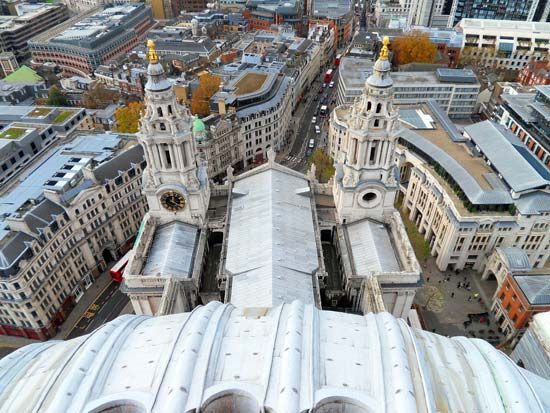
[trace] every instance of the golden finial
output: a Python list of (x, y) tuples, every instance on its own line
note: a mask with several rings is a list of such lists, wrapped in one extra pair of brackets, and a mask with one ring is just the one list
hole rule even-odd
[(147, 42), (148, 52), (148, 59), (151, 64), (155, 64), (158, 63), (158, 56), (155, 49), (155, 45), (153, 40), (149, 39)]
[(390, 42), (390, 41), (388, 36), (384, 36), (383, 41), (383, 46), (380, 53), (379, 59), (382, 60), (388, 60), (389, 53), (388, 46)]

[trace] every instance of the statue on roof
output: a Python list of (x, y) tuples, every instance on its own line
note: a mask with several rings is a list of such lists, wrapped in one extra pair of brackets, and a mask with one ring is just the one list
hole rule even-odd
[(388, 36), (384, 36), (383, 41), (383, 46), (380, 52), (379, 59), (382, 60), (388, 60), (389, 52), (388, 46), (390, 42), (389, 38)]
[(155, 49), (155, 44), (153, 40), (149, 39), (147, 42), (148, 52), (147, 56), (150, 64), (155, 64), (159, 62), (158, 56)]

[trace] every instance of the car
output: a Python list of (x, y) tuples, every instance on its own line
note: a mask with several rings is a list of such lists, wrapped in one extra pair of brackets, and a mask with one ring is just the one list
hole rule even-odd
[(313, 124), (315, 124), (317, 120), (315, 115), (314, 117), (313, 115), (311, 122)]
[(327, 83), (323, 83), (322, 86), (324, 88), (328, 87), (327, 86)]
[(308, 147), (309, 149), (313, 149), (315, 145), (315, 141), (314, 139), (310, 139), (309, 142)]
[(333, 88), (334, 86), (334, 81), (331, 81), (329, 84), (329, 88)]
[(315, 132), (316, 134), (320, 134), (321, 132), (320, 127), (317, 125), (315, 125)]

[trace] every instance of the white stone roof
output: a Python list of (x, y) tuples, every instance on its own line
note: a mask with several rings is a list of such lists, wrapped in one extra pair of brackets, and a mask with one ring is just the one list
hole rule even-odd
[[(543, 412), (548, 408), (550, 383), (517, 367), (509, 358), (482, 340), (461, 337), (449, 338), (411, 328), (402, 320), (385, 313), (363, 316), (319, 310), (313, 306), (295, 302), (271, 309), (264, 317), (247, 318), (234, 306), (213, 302), (188, 313), (152, 318), (144, 316), (122, 316), (86, 336), (64, 342), (47, 342), (27, 346), (0, 360), (0, 412), (100, 412), (118, 405), (123, 411), (142, 412), (252, 412), (264, 411), (289, 413), (309, 411), (324, 412), (344, 411), (356, 413), (377, 412)], [(125, 411), (124, 405), (133, 407)]]
[(255, 171), (236, 181), (233, 187), (231, 203), (226, 262), (225, 269), (233, 275), (231, 290), (231, 302), (238, 307), (265, 308), (298, 299), (306, 303), (314, 303), (313, 277), (318, 267), (318, 258), (308, 180), (295, 174), (277, 167)]
[(353, 263), (356, 275), (364, 276), (368, 276), (374, 273), (385, 272), (394, 272), (402, 270), (396, 257), (394, 248), (391, 241), (389, 232), (385, 225), (371, 220), (365, 219), (354, 223), (346, 227)]

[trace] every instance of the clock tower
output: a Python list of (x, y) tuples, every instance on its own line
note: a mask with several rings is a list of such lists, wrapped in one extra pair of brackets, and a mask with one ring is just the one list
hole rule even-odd
[(167, 79), (155, 49), (153, 41), (149, 40), (147, 44), (149, 65), (147, 71), (148, 80), (145, 86), (145, 108), (141, 118), (138, 139), (143, 148), (147, 165), (143, 175), (143, 190), (148, 202), (150, 215), (159, 219), (160, 223), (176, 220), (199, 226), (204, 225), (210, 196), (210, 191), (206, 163), (198, 160), (192, 130), (193, 119), (188, 108), (179, 104), (173, 91), (171, 82)]

